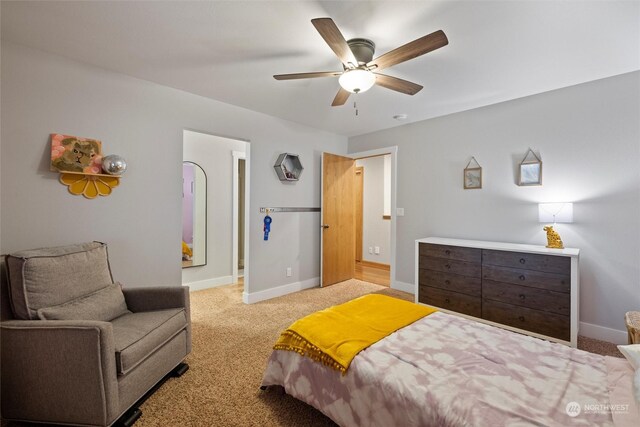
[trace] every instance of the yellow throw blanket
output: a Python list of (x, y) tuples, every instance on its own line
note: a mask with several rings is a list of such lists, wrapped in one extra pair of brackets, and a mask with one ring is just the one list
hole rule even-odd
[(274, 346), (274, 350), (289, 350), (311, 358), (345, 374), (352, 360), (359, 352), (399, 329), (412, 323), (436, 311), (435, 309), (395, 298), (377, 294), (370, 294), (339, 305), (316, 312), (298, 320), (282, 333)]

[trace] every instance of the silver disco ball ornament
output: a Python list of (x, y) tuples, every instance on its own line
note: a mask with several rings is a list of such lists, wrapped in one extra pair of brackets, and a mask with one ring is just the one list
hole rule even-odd
[(126, 170), (127, 166), (126, 160), (122, 157), (118, 155), (109, 155), (102, 158), (102, 168), (105, 173), (112, 175), (119, 175), (123, 174)]

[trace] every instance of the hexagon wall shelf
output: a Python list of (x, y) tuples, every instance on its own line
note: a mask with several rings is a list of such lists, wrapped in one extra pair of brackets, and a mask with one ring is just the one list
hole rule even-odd
[(279, 154), (279, 156), (275, 164), (274, 163), (274, 168), (278, 176), (281, 181), (298, 181), (301, 174), (304, 169), (299, 158), (298, 154), (285, 153)]

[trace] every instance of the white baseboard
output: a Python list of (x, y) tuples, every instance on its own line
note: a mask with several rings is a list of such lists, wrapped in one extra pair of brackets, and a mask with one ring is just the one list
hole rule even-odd
[(391, 286), (392, 289), (394, 289), (406, 292), (413, 294), (415, 293), (415, 285), (411, 283), (402, 282), (396, 280)]
[(628, 336), (627, 331), (613, 329), (580, 321), (579, 335), (591, 338), (609, 342), (616, 344), (627, 344)]
[(199, 281), (188, 283), (184, 283), (185, 286), (189, 286), (190, 291), (196, 291), (232, 284), (233, 280), (231, 275), (225, 276)]
[(288, 284), (260, 291), (248, 293), (243, 291), (243, 302), (246, 304), (251, 304), (262, 301), (278, 297), (302, 290), (320, 286), (320, 277), (315, 277), (302, 281)]

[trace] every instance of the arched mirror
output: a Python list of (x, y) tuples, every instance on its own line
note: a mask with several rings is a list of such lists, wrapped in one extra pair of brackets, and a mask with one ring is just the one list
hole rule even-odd
[(186, 268), (206, 265), (207, 261), (207, 202), (206, 198), (207, 194), (207, 178), (203, 169), (197, 163), (186, 161), (183, 164), (183, 189), (182, 212), (183, 223), (182, 234), (182, 267)]

